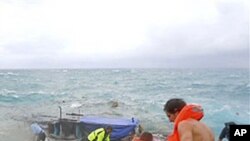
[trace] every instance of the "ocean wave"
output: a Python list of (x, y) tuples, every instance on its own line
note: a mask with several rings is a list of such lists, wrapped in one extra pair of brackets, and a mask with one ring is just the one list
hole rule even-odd
[(82, 106), (82, 104), (78, 103), (72, 103), (70, 107), (73, 108), (78, 108)]
[[(245, 104), (249, 104), (249, 89), (250, 87), (249, 78), (245, 77), (249, 75), (248, 71), (244, 71), (239, 77), (230, 78), (228, 73), (205, 70), (195, 71), (175, 70), (146, 70), (148, 69), (139, 70), (135, 69), (133, 73), (129, 69), (112, 72), (111, 70), (77, 70), (68, 70), (67, 74), (62, 72), (64, 70), (57, 70), (29, 71), (25, 70), (19, 71), (7, 71), (20, 75), (16, 76), (10, 73), (11, 79), (4, 77), (0, 78), (3, 85), (0, 86), (0, 110), (8, 114), (2, 114), (1, 119), (2, 123), (9, 122), (13, 124), (11, 117), (19, 118), (20, 116), (25, 115), (20, 119), (15, 120), (34, 120), (30, 114), (47, 115), (53, 115), (58, 116), (59, 111), (58, 106), (62, 106), (64, 115), (67, 112), (77, 112), (80, 110), (85, 115), (91, 114), (98, 115), (133, 117), (138, 117), (142, 122), (146, 124), (145, 129), (154, 132), (161, 132), (166, 133), (171, 130), (171, 125), (162, 109), (165, 103), (168, 99), (177, 97), (182, 98), (189, 103), (200, 103), (204, 108), (205, 113), (204, 122), (209, 123), (215, 132), (220, 131), (224, 121), (231, 120), (235, 120), (245, 122), (250, 114), (249, 109)], [(0, 71), (0, 76), (7, 75), (5, 71)], [(231, 70), (230, 74), (235, 73)]]
[(24, 103), (29, 104), (34, 104), (38, 102), (46, 101), (54, 98), (52, 97), (54, 96), (48, 95), (50, 94), (46, 94), (40, 93), (41, 94), (34, 92), (29, 92), (31, 93), (23, 94), (17, 94), (19, 93), (11, 94), (0, 94), (0, 102), (8, 103), (11, 104), (15, 103), (16, 104), (22, 104), (20, 103), (26, 104)]
[(9, 72), (0, 72), (0, 76), (19, 76), (19, 73)]
[(15, 95), (0, 95), (0, 102), (12, 103), (18, 101), (20, 97), (21, 96)]
[(3, 89), (0, 91), (0, 95), (10, 95), (17, 94), (17, 92), (15, 90)]
[(248, 88), (250, 88), (250, 83), (249, 83), (245, 86)]

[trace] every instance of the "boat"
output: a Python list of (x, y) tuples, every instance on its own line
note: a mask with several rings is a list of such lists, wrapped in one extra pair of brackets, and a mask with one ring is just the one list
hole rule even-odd
[(46, 135), (46, 140), (49, 141), (87, 141), (87, 137), (90, 133), (96, 129), (100, 128), (104, 128), (110, 125), (113, 129), (109, 139), (112, 141), (123, 141), (130, 140), (131, 136), (135, 134), (138, 130), (137, 129), (141, 127), (138, 119), (133, 117), (129, 118), (119, 117), (113, 118), (115, 117), (93, 116), (86, 116), (82, 114), (72, 113), (66, 113), (66, 115), (70, 115), (73, 117), (77, 117), (77, 119), (75, 118), (62, 118), (62, 114), (60, 106), (60, 118), (56, 120), (44, 121), (37, 124), (44, 130), (44, 131)]

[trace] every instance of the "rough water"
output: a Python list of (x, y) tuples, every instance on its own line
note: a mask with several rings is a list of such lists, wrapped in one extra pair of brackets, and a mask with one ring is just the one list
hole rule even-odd
[[(63, 117), (68, 117), (65, 113), (81, 113), (85, 115), (94, 115), (116, 117), (138, 118), (145, 130), (155, 133), (166, 135), (171, 132), (173, 125), (169, 123), (168, 119), (163, 111), (163, 106), (168, 99), (176, 97), (182, 98), (189, 103), (197, 103), (202, 105), (205, 112), (205, 117), (201, 120), (212, 128), (217, 138), (221, 129), (224, 127), (224, 122), (231, 121), (241, 124), (250, 124), (250, 94), (249, 69), (54, 69), (50, 70), (0, 70), (0, 128), (0, 141), (31, 141), (33, 138), (30, 127), (30, 122), (46, 119), (55, 119), (59, 117), (59, 110), (58, 106), (61, 106), (63, 111)], [(118, 105), (113, 105), (116, 101)]]

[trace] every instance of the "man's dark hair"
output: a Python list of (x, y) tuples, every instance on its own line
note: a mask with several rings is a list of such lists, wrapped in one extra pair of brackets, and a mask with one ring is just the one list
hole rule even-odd
[(228, 122), (227, 123), (226, 121), (225, 126), (222, 130), (219, 136), (219, 139), (222, 140), (223, 138), (227, 138), (229, 141), (230, 135), (230, 125), (236, 125), (236, 123), (232, 121)]
[(145, 141), (153, 141), (153, 137), (152, 133), (148, 132), (143, 132), (140, 137), (140, 140)]
[(164, 111), (169, 113), (173, 114), (182, 110), (182, 109), (186, 104), (186, 102), (182, 99), (178, 98), (175, 98), (168, 100), (164, 106)]
[(106, 126), (105, 129), (111, 131), (114, 129), (110, 126)]
[(226, 127), (229, 127), (231, 125), (236, 125), (236, 123), (232, 121), (224, 123)]

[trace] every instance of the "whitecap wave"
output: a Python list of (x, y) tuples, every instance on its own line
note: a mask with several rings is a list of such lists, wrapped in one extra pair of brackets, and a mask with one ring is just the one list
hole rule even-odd
[(72, 103), (70, 107), (73, 108), (78, 108), (82, 106), (82, 104), (78, 103)]

